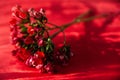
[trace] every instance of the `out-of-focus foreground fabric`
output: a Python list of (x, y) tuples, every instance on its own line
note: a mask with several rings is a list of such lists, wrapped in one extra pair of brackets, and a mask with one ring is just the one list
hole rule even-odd
[[(120, 75), (120, 15), (116, 13), (120, 13), (120, 1), (118, 0), (1, 0), (0, 3), (0, 80), (53, 80), (120, 80), (119, 73)], [(97, 15), (106, 14), (110, 14), (111, 16), (104, 18), (95, 19), (95, 20), (89, 22), (79, 23), (71, 26), (65, 30), (65, 31), (67, 38), (68, 44), (69, 42), (71, 46), (71, 50), (74, 54), (74, 55), (71, 59), (69, 65), (60, 70), (60, 73), (56, 74), (40, 74), (38, 70), (33, 69), (26, 66), (15, 58), (16, 57), (12, 56), (11, 51), (13, 48), (10, 43), (9, 36), (10, 33), (9, 28), (9, 21), (11, 17), (11, 9), (15, 4), (19, 4), (25, 9), (27, 9), (32, 7), (38, 10), (43, 7), (46, 11), (46, 16), (48, 17), (48, 21), (58, 25), (63, 25), (61, 24), (67, 23), (71, 21), (76, 17), (81, 14), (88, 11), (88, 10), (92, 10), (93, 11), (92, 16)], [(59, 44), (63, 41), (61, 39), (63, 34), (59, 34), (54, 40), (55, 44)]]

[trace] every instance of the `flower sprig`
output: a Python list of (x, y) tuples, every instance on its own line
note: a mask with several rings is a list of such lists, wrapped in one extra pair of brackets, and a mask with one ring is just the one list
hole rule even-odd
[[(80, 22), (92, 20), (98, 17), (102, 17), (101, 16), (91, 17), (84, 19), (83, 17), (90, 13), (88, 12), (84, 14), (79, 16), (69, 23), (67, 24), (61, 25), (63, 26), (58, 26), (49, 22), (45, 14), (45, 10), (41, 9), (38, 11), (34, 10), (36, 9), (31, 8), (27, 10), (23, 10), (21, 6), (17, 5), (12, 8), (12, 18), (10, 22), (10, 29), (11, 33), (10, 34), (11, 38), (11, 42), (14, 46), (15, 48), (16, 49), (12, 51), (12, 53), (27, 65), (31, 67), (39, 69), (42, 72), (46, 72), (51, 73), (56, 72), (56, 66), (62, 66), (67, 65), (70, 59), (73, 54), (71, 52), (70, 47), (67, 43), (66, 45), (66, 39), (64, 31), (67, 28), (72, 25)], [(63, 32), (64, 40), (63, 45), (59, 48), (57, 49), (55, 45), (52, 40), (55, 36), (59, 34), (61, 32)], [(55, 29), (60, 29), (53, 34), (51, 36), (49, 33), (50, 30), (54, 30)], [(52, 26), (52, 28), (46, 25), (47, 24), (53, 25)]]

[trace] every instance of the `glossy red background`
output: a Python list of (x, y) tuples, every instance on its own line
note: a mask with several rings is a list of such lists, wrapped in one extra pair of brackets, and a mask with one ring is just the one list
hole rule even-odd
[[(73, 25), (66, 29), (67, 41), (70, 43), (72, 52), (74, 53), (74, 55), (71, 60), (69, 66), (66, 67), (61, 70), (59, 74), (40, 74), (37, 70), (29, 68), (12, 56), (10, 51), (14, 48), (10, 45), (9, 38), (9, 22), (11, 14), (11, 7), (15, 5), (15, 4), (19, 4), (25, 9), (32, 7), (36, 9), (44, 8), (49, 21), (58, 25), (59, 25), (70, 22), (72, 20), (80, 14), (85, 12), (91, 9), (94, 11), (92, 15), (97, 15), (105, 13), (109, 13), (112, 12), (112, 14), (119, 12), (120, 12), (120, 1), (118, 0), (85, 0), (35, 0), (1, 0), (0, 3), (0, 80), (8, 79), (11, 80), (17, 80), (15, 79), (22, 80), (120, 80), (120, 28), (120, 15), (114, 16), (116, 17), (104, 18), (96, 19), (96, 20), (89, 22), (81, 23)], [(54, 40), (55, 44), (60, 44), (62, 41), (62, 34), (59, 34)]]

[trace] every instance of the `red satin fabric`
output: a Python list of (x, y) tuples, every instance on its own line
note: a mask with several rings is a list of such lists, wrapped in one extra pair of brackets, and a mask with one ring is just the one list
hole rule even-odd
[[(38, 70), (30, 68), (26, 66), (15, 58), (15, 57), (11, 55), (11, 51), (13, 48), (10, 43), (9, 38), (10, 31), (9, 30), (9, 21), (11, 17), (11, 7), (17, 4), (19, 4), (25, 9), (31, 8), (32, 7), (38, 10), (41, 8), (44, 8), (49, 21), (55, 24), (59, 25), (70, 22), (72, 20), (80, 14), (81, 14), (91, 9), (92, 9), (93, 13), (92, 12), (91, 16), (102, 14), (111, 13), (110, 15), (116, 14), (116, 13), (120, 12), (120, 1), (118, 0), (65, 0), (15, 0), (1, 0), (0, 3), (0, 80), (8, 79), (11, 80), (16, 80), (14, 79), (23, 80), (120, 80), (119, 73), (120, 75), (120, 15), (117, 15), (113, 17), (96, 19), (92, 21), (83, 23), (79, 23), (71, 26), (65, 30), (66, 32), (68, 44), (69, 42), (71, 46), (71, 50), (74, 54), (68, 66), (62, 68), (58, 74), (40, 74)], [(59, 34), (53, 41), (58, 45), (62, 43), (62, 34)], [(51, 34), (53, 33), (52, 31)]]

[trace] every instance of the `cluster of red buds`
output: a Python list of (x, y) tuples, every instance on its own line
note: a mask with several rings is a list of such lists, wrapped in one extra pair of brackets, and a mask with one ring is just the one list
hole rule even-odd
[(24, 10), (20, 7), (22, 6), (17, 5), (12, 8), (12, 18), (10, 22), (10, 36), (12, 45), (16, 48), (11, 52), (16, 56), (16, 57), (22, 61), (27, 65), (34, 68), (38, 69), (42, 72), (45, 72), (52, 73), (56, 71), (56, 66), (62, 66), (66, 65), (69, 61), (71, 56), (70, 46), (65, 43), (63, 43), (63, 46), (57, 49), (55, 45), (52, 41), (52, 39), (49, 33), (51, 32), (47, 31), (51, 29), (49, 27), (48, 29), (46, 25), (48, 21), (46, 17), (45, 12), (43, 9), (40, 9), (40, 11), (38, 11), (32, 8), (28, 10)]

